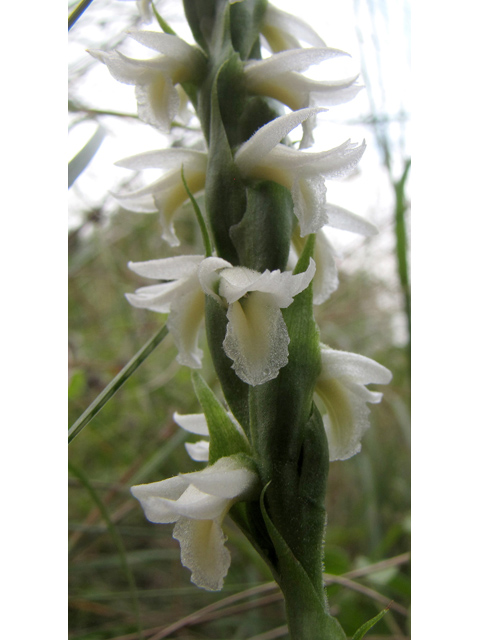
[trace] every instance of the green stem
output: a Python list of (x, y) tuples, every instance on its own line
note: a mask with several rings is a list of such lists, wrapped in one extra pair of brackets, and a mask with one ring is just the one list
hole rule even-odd
[(408, 244), (405, 219), (405, 213), (407, 209), (407, 205), (405, 201), (405, 185), (411, 165), (411, 161), (409, 158), (405, 165), (403, 174), (399, 181), (394, 183), (396, 201), (395, 218), (396, 246), (398, 274), (404, 297), (404, 307), (408, 328), (408, 339), (407, 350), (410, 354), (411, 334), (411, 299), (408, 264)]
[(76, 8), (72, 12), (69, 16), (68, 21), (68, 30), (71, 29), (78, 19), (89, 6), (93, 0), (82, 0)]
[(69, 444), (88, 423), (95, 416), (141, 364), (165, 338), (168, 332), (167, 326), (163, 326), (140, 350), (127, 364), (102, 392), (97, 397), (94, 401), (78, 419), (69, 430), (68, 437)]

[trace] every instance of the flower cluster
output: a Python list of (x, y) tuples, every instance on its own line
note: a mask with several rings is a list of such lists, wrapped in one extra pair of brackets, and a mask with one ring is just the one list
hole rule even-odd
[[(178, 352), (177, 362), (196, 370), (202, 367), (203, 350), (199, 347), (200, 330), (208, 315), (207, 301), (223, 314), (225, 330), (221, 337), (221, 360), (230, 363), (228, 372), (214, 361), (223, 389), (228, 391), (233, 370), (242, 391), (246, 387), (244, 421), (254, 389), (280, 381), (282, 371), (296, 366), (303, 377), (309, 373), (300, 358), (290, 365), (291, 342), (301, 343), (299, 331), (293, 337), (284, 312), (301, 299), (306, 328), (313, 319), (311, 304), (322, 304), (339, 286), (334, 253), (323, 231), (328, 226), (368, 236), (377, 232), (374, 226), (357, 215), (327, 201), (327, 181), (345, 177), (355, 169), (365, 150), (365, 144), (348, 140), (333, 149), (318, 152), (305, 150), (312, 145), (316, 117), (330, 107), (353, 99), (360, 89), (356, 76), (332, 81), (314, 81), (301, 75), (310, 67), (347, 53), (328, 47), (308, 25), (268, 4), (256, 33), (243, 35), (245, 43), (227, 59), (216, 59), (229, 49), (218, 47), (208, 40), (223, 29), (230, 38), (228, 19), (209, 32), (203, 23), (202, 29), (191, 26), (199, 45), (191, 45), (175, 35), (153, 31), (131, 31), (129, 36), (158, 55), (141, 61), (118, 52), (89, 51), (106, 66), (115, 79), (135, 86), (139, 117), (148, 124), (167, 132), (189, 98), (197, 111), (205, 133), (207, 151), (176, 148), (141, 153), (117, 162), (118, 166), (133, 170), (158, 169), (158, 178), (149, 185), (115, 196), (123, 207), (133, 211), (159, 215), (163, 238), (172, 248), (182, 245), (174, 226), (175, 214), (185, 202), (212, 188), (212, 176), (221, 169), (230, 172), (221, 189), (241, 195), (220, 200), (220, 214), (232, 252), (227, 257), (217, 245), (212, 255), (179, 255), (128, 264), (137, 275), (157, 281), (125, 295), (133, 306), (164, 314)], [(180, 542), (182, 563), (192, 571), (192, 582), (207, 589), (221, 589), (230, 561), (221, 526), (225, 515), (237, 501), (259, 500), (260, 491), (269, 481), (255, 441), (241, 427), (233, 406), (224, 413), (199, 397), (205, 414), (175, 415), (176, 422), (187, 431), (212, 439), (186, 444), (191, 459), (209, 464), (201, 471), (131, 488), (152, 523), (175, 523), (173, 536)], [(332, 349), (320, 343), (317, 330), (314, 344), (304, 348), (321, 356), (312, 369), (310, 407), (314, 399), (322, 413), (330, 460), (343, 460), (357, 453), (368, 422), (368, 403), (378, 403), (383, 394), (366, 389), (368, 383), (387, 384), (392, 376), (386, 368), (363, 356)], [(283, 208), (277, 215), (288, 221), (279, 258), (273, 266), (258, 270), (243, 262), (236, 243), (240, 218), (228, 223), (231, 203), (244, 211), (254, 190), (265, 183), (283, 197)], [(251, 105), (262, 104), (266, 116), (248, 127), (240, 115), (234, 134), (222, 121), (222, 107), (218, 105), (219, 79), (228, 73), (232, 73), (231, 86), (238, 86), (245, 114), (258, 113)], [(249, 256), (261, 251), (253, 226), (250, 234), (242, 226), (242, 246), (249, 247)], [(261, 41), (270, 54), (266, 57), (244, 55), (257, 43)], [(288, 135), (301, 124), (304, 133), (298, 149), (289, 140)], [(144, 21), (152, 17), (148, 1), (139, 4)], [(216, 238), (216, 218), (207, 211), (207, 217), (212, 235)], [(230, 435), (222, 440), (218, 435), (219, 421)], [(225, 3), (225, 15), (235, 10), (235, 2)], [(262, 221), (267, 214), (260, 208), (253, 213)], [(292, 390), (291, 404), (295, 404), (301, 392)], [(215, 145), (228, 145), (223, 157)]]

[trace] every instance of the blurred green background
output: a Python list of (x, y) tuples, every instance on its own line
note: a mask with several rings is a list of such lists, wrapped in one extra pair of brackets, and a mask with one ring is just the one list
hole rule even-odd
[[(174, 343), (169, 335), (70, 445), (69, 505), (70, 591), (70, 639), (75, 640), (179, 639), (264, 640), (287, 637), (283, 604), (266, 567), (228, 518), (224, 524), (233, 561), (222, 592), (208, 593), (190, 584), (190, 572), (180, 565), (178, 544), (171, 536), (172, 525), (152, 525), (128, 490), (132, 484), (154, 481), (199, 468), (188, 456), (183, 445), (191, 437), (173, 424), (172, 412), (189, 413), (201, 410), (192, 389), (189, 370), (177, 364)], [(363, 131), (373, 153), (365, 168), (361, 164), (354, 181), (377, 185), (354, 210), (379, 224), (380, 236), (344, 244), (338, 291), (316, 311), (323, 341), (332, 347), (360, 353), (381, 362), (393, 372), (393, 382), (383, 390), (383, 403), (371, 407), (371, 427), (364, 438), (362, 452), (349, 460), (331, 464), (325, 561), (330, 607), (349, 635), (393, 600), (390, 611), (366, 637), (400, 639), (409, 638), (410, 567), (410, 372), (408, 310), (408, 152), (398, 128), (408, 121), (402, 106), (389, 104), (370, 89), (362, 111), (349, 119), (351, 128)], [(127, 269), (127, 262), (201, 251), (201, 239), (188, 206), (176, 216), (176, 230), (183, 241), (181, 251), (170, 250), (161, 240), (157, 216), (137, 215), (119, 209), (108, 195), (110, 152), (105, 141), (71, 189), (70, 259), (69, 290), (70, 301), (69, 370), (70, 426), (167, 318), (130, 307), (123, 295), (146, 283)], [(152, 129), (131, 118), (95, 113), (107, 108), (82, 90), (93, 67), (86, 56), (71, 62), (71, 132), (88, 123), (88, 140), (98, 122), (107, 129), (108, 138), (122, 141), (125, 131), (138, 132), (137, 151), (142, 151), (141, 136)], [(135, 24), (135, 3), (98, 0), (71, 31), (72, 46), (84, 50), (87, 32), (97, 48), (108, 48), (118, 41), (120, 30)], [(386, 4), (369, 2), (369, 26), (385, 24)], [(218, 385), (205, 347), (204, 377), (217, 392)], [(361, 34), (368, 31), (360, 25), (362, 2), (353, 2), (351, 15)], [(377, 59), (374, 69), (380, 79), (385, 73)], [(163, 146), (154, 131), (150, 147)], [(377, 28), (377, 48), (382, 48), (382, 28)], [(174, 130), (177, 139), (189, 134)]]

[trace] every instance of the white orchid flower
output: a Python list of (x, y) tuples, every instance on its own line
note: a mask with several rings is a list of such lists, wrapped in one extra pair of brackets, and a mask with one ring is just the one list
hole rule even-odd
[(301, 41), (305, 42), (313, 47), (326, 47), (325, 43), (309, 25), (298, 17), (283, 11), (268, 3), (264, 17), (261, 33), (266, 40), (270, 49), (275, 52), (289, 49), (293, 49), (301, 47)]
[(258, 492), (258, 477), (256, 473), (245, 466), (237, 456), (221, 458), (214, 464), (198, 472), (183, 474), (163, 481), (131, 487), (131, 492), (140, 503), (148, 520), (155, 523), (176, 523), (172, 536), (180, 542), (182, 564), (192, 572), (191, 581), (198, 586), (210, 590), (220, 590), (231, 562), (230, 554), (224, 544), (227, 538), (222, 530), (222, 522), (228, 511), (236, 502), (253, 498)]
[(353, 144), (350, 140), (331, 150), (314, 153), (296, 150), (279, 142), (294, 128), (323, 109), (317, 108), (302, 109), (277, 118), (262, 127), (238, 149), (235, 155), (235, 162), (241, 173), (246, 178), (274, 181), (291, 190), (295, 214), (300, 224), (300, 233), (302, 237), (309, 234), (318, 232), (322, 226), (329, 223), (326, 201), (326, 189), (325, 180), (343, 177), (352, 171), (364, 153), (365, 142), (359, 145)]
[(362, 438), (369, 426), (369, 409), (366, 403), (379, 403), (382, 398), (382, 393), (371, 391), (365, 386), (370, 383), (387, 384), (392, 380), (392, 374), (388, 369), (369, 358), (357, 354), (331, 349), (322, 344), (321, 353), (322, 369), (316, 384), (315, 390), (322, 402), (325, 414), (323, 419), (329, 445), (330, 461), (348, 459), (360, 451)]
[[(316, 265), (316, 271), (312, 281), (313, 297), (313, 304), (319, 305), (326, 301), (338, 287), (339, 281), (336, 263), (337, 253), (321, 228), (316, 234), (313, 258)], [(369, 237), (378, 233), (378, 229), (371, 223), (359, 216), (337, 205), (327, 204), (326, 208), (328, 216), (328, 226), (334, 228), (352, 232)], [(289, 258), (289, 264), (295, 264), (305, 245), (305, 240), (301, 239), (298, 229), (293, 232), (291, 254)]]
[[(265, 59), (248, 61), (245, 65), (245, 74), (247, 90), (252, 93), (276, 99), (294, 111), (306, 108), (318, 106), (326, 107), (341, 104), (352, 100), (363, 87), (354, 84), (357, 79), (358, 75), (343, 80), (333, 81), (315, 81), (297, 72), (305, 71), (310, 66), (338, 56), (350, 55), (340, 50), (328, 48), (309, 48), (283, 51)], [(315, 126), (315, 115), (302, 122), (304, 133), (301, 148), (311, 146), (314, 142), (312, 132)]]
[(133, 170), (160, 169), (166, 171), (160, 178), (148, 185), (127, 194), (113, 194), (123, 207), (129, 210), (144, 213), (159, 213), (163, 230), (162, 237), (172, 246), (177, 246), (181, 243), (176, 235), (173, 223), (174, 214), (188, 198), (181, 176), (182, 166), (186, 183), (191, 193), (197, 193), (203, 190), (205, 186), (208, 155), (203, 152), (192, 150), (174, 148), (143, 153), (115, 162), (117, 166)]
[(176, 257), (129, 264), (130, 269), (142, 276), (168, 281), (158, 284), (142, 287), (133, 294), (126, 294), (128, 301), (134, 306), (162, 313), (169, 313), (167, 324), (179, 351), (177, 359), (180, 363), (195, 368), (200, 368), (203, 353), (197, 346), (199, 328), (204, 316), (204, 293), (210, 295), (227, 308), (227, 332), (223, 345), (226, 355), (233, 360), (233, 368), (242, 380), (253, 386), (261, 384), (276, 377), (280, 369), (288, 363), (289, 335), (281, 311), (292, 303), (294, 297), (308, 286), (315, 274), (315, 264), (312, 259), (306, 272), (294, 275), (290, 272), (270, 271), (259, 272), (243, 267), (235, 267), (221, 258), (194, 255)]
[(126, 298), (135, 307), (144, 308), (161, 313), (168, 313), (167, 327), (172, 335), (179, 352), (177, 359), (179, 363), (194, 368), (200, 368), (203, 352), (198, 346), (198, 339), (199, 329), (204, 317), (204, 294), (198, 280), (198, 268), (205, 256), (189, 255), (127, 264), (131, 270), (142, 276), (167, 281), (162, 283), (139, 288), (134, 294), (127, 293)]
[[(197, 414), (179, 414), (175, 411), (173, 418), (177, 425), (190, 433), (203, 436), (209, 436), (209, 431), (205, 415), (203, 413)], [(189, 455), (193, 460), (203, 462), (209, 460), (209, 442), (205, 440), (201, 440), (195, 443), (185, 443), (185, 447)], [(232, 423), (240, 434), (248, 441), (242, 428), (231, 412), (226, 412)]]
[(233, 367), (237, 375), (245, 382), (253, 386), (259, 385), (275, 378), (280, 369), (288, 363), (288, 346), (290, 339), (281, 311), (292, 303), (294, 297), (308, 286), (315, 274), (315, 264), (312, 259), (306, 272), (295, 275), (291, 272), (269, 271), (259, 272), (243, 267), (234, 267), (225, 261), (217, 258), (206, 258), (199, 267), (199, 279), (205, 293), (215, 298), (222, 304), (228, 305), (227, 310), (228, 325), (223, 347), (228, 357), (233, 360)]
[(90, 50), (90, 54), (105, 64), (114, 78), (123, 83), (135, 85), (139, 119), (168, 132), (180, 105), (180, 99), (175, 87), (176, 84), (193, 81), (201, 74), (205, 66), (205, 59), (200, 50), (176, 36), (158, 32), (146, 31), (132, 31), (128, 34), (139, 43), (163, 55), (145, 60), (132, 59), (118, 51), (106, 52)]

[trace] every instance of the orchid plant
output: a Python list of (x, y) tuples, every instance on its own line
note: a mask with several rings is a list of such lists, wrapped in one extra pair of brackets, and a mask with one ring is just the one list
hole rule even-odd
[[(182, 564), (190, 570), (192, 583), (207, 590), (221, 590), (231, 561), (221, 524), (228, 513), (269, 566), (283, 592), (291, 638), (299, 639), (339, 640), (347, 638), (338, 621), (330, 615), (323, 583), (323, 545), (326, 521), (325, 502), (329, 461), (347, 459), (361, 451), (361, 438), (369, 426), (369, 405), (380, 402), (382, 393), (368, 389), (367, 384), (387, 384), (392, 377), (387, 368), (361, 355), (335, 350), (322, 343), (313, 310), (335, 291), (338, 281), (333, 250), (322, 229), (329, 226), (368, 236), (377, 232), (373, 224), (327, 200), (327, 181), (344, 177), (355, 169), (365, 150), (365, 143), (346, 142), (326, 151), (310, 151), (317, 116), (331, 106), (353, 99), (360, 89), (356, 76), (321, 82), (301, 76), (306, 69), (347, 53), (329, 47), (307, 24), (262, 0), (183, 0), (185, 14), (196, 44), (192, 46), (173, 33), (149, 2), (137, 2), (144, 22), (155, 16), (164, 32), (141, 30), (128, 35), (157, 55), (139, 60), (114, 52), (89, 51), (106, 66), (116, 80), (135, 86), (139, 119), (166, 132), (189, 100), (201, 124), (206, 150), (175, 148), (150, 151), (117, 162), (119, 166), (134, 170), (159, 170), (158, 179), (134, 191), (114, 194), (125, 209), (159, 216), (163, 240), (174, 248), (183, 246), (174, 226), (175, 214), (185, 202), (191, 202), (205, 241), (203, 255), (148, 256), (145, 262), (128, 263), (131, 271), (151, 281), (125, 297), (131, 305), (168, 315), (166, 327), (176, 343), (178, 363), (192, 369), (192, 380), (202, 413), (173, 416), (180, 427), (204, 439), (186, 445), (191, 459), (206, 465), (201, 470), (131, 488), (151, 523), (175, 523), (173, 535), (180, 543)], [(202, 330), (224, 395), (219, 401), (199, 372), (205, 355), (198, 345)], [(298, 148), (288, 137), (300, 125), (304, 132)], [(195, 199), (204, 193), (203, 208)]]

